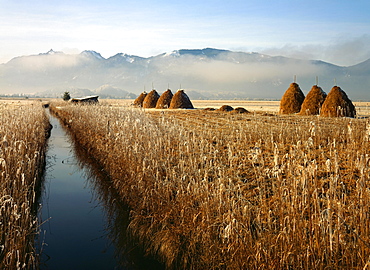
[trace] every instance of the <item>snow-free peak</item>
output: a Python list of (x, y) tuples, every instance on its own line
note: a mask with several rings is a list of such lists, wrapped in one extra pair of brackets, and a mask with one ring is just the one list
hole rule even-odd
[(63, 52), (59, 51), (55, 51), (52, 49), (51, 49), (45, 53), (39, 53), (39, 55), (50, 55), (59, 54), (63, 54)]

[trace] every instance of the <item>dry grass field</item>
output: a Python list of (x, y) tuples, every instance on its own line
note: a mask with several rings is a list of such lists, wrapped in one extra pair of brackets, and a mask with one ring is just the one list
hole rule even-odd
[(277, 116), (278, 102), (268, 102), (267, 107), (276, 109), (256, 110), (251, 109), (266, 106), (258, 102), (247, 104), (224, 102), (200, 105), (193, 101), (195, 108), (216, 107), (223, 104), (245, 107), (253, 113), (241, 114), (201, 110), (178, 110), (134, 109), (124, 105), (123, 101), (104, 101), (99, 105), (87, 106), (54, 104), (53, 109), (70, 129), (75, 138), (104, 168), (111, 177), (115, 188), (132, 209), (129, 229), (133, 236), (141, 242), (146, 251), (153, 254), (170, 268), (197, 269), (367, 269), (370, 263), (370, 183), (370, 122), (368, 118), (368, 104), (361, 104), (361, 118), (323, 118), (315, 116)]
[(19, 101), (0, 100), (0, 153), (0, 269), (38, 269), (38, 257), (34, 248), (35, 237), (38, 232), (38, 228), (37, 209), (38, 205), (37, 198), (37, 190), (40, 184), (40, 178), (44, 165), (47, 134), (47, 130), (49, 127), (49, 122), (44, 110), (39, 102), (27, 101), (17, 102)]
[[(251, 112), (255, 112), (260, 113), (264, 112), (271, 113), (278, 113), (279, 109), (280, 101), (262, 101), (254, 100), (256, 101), (246, 100), (192, 100), (193, 105), (197, 109), (201, 109), (212, 108), (217, 109), (224, 105), (228, 105), (234, 107), (232, 108), (242, 107), (246, 109)], [(130, 106), (133, 102), (133, 100), (123, 99), (107, 99), (99, 101), (103, 105), (117, 107), (126, 107)], [(370, 102), (353, 102), (356, 107), (357, 113), (359, 117), (365, 117), (370, 116)]]

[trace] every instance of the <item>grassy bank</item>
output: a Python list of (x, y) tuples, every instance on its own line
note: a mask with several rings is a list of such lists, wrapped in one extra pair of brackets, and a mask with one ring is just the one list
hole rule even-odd
[(205, 269), (340, 269), (346, 268), (361, 269), (368, 266), (370, 253), (369, 194), (370, 154), (370, 123), (365, 119), (326, 118), (293, 116), (276, 116), (269, 114), (251, 114), (235, 115), (224, 113), (195, 110), (157, 111), (112, 107), (107, 104), (94, 106), (65, 106), (56, 110), (59, 116), (71, 130), (77, 140), (104, 168), (111, 177), (115, 188), (132, 209), (130, 227), (131, 233), (141, 241), (147, 251), (153, 253), (170, 268)]
[(34, 248), (34, 240), (38, 230), (37, 209), (37, 190), (40, 184), (39, 180), (44, 166), (47, 132), (49, 128), (49, 122), (44, 110), (39, 102), (30, 102), (26, 104), (12, 104), (0, 103), (0, 199), (0, 269), (34, 269), (38, 268), (38, 257)]

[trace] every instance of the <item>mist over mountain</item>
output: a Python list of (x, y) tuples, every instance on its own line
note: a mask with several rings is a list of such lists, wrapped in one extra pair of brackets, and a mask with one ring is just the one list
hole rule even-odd
[(328, 93), (335, 83), (345, 91), (352, 100), (369, 100), (370, 76), (370, 59), (356, 65), (348, 67), (343, 67), (316, 60), (303, 60), (279, 56), (275, 57), (257, 53), (236, 52), (225, 50), (207, 48), (205, 49), (183, 49), (146, 58), (138, 56), (119, 53), (106, 59), (94, 51), (84, 51), (79, 54), (68, 54), (52, 51), (35, 55), (17, 57), (4, 64), (0, 64), (0, 94), (31, 93), (41, 96), (47, 96), (60, 97), (64, 91), (69, 91), (73, 97), (92, 94), (97, 94), (102, 97), (117, 98), (133, 98), (145, 90), (149, 91), (154, 87), (160, 94), (170, 87), (174, 91), (180, 87), (185, 89), (191, 99), (242, 99), (246, 98), (257, 99), (280, 99), (295, 76), (302, 90), (307, 93), (316, 82), (316, 76), (319, 76), (319, 85)]

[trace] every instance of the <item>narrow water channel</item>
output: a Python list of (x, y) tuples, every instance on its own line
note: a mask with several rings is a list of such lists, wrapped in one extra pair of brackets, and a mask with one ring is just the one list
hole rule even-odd
[(109, 242), (106, 236), (104, 215), (102, 207), (98, 201), (94, 200), (93, 192), (87, 185), (86, 172), (79, 167), (71, 142), (69, 138), (57, 119), (51, 116), (50, 120), (53, 127), (49, 141), (48, 161), (45, 178), (45, 190), (42, 201), (42, 220), (45, 221), (42, 227), (42, 235), (44, 243), (42, 253), (42, 269), (114, 269), (117, 265), (114, 255), (114, 248)]
[(162, 269), (161, 265), (154, 261), (143, 256), (136, 245), (131, 246), (126, 236), (126, 229), (128, 222), (128, 210), (115, 196), (114, 192), (105, 181), (97, 180), (105, 175), (100, 173), (100, 169), (91, 165), (92, 161), (83, 160), (83, 153), (76, 148), (65, 130), (55, 117), (50, 116), (50, 121), (53, 126), (49, 143), (48, 159), (45, 177), (44, 192), (42, 200), (42, 219), (44, 223), (41, 228), (40, 242), (43, 242), (41, 256), (41, 269), (80, 269)]

